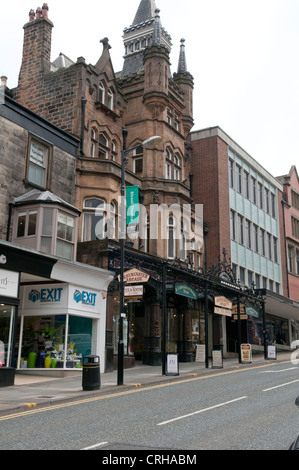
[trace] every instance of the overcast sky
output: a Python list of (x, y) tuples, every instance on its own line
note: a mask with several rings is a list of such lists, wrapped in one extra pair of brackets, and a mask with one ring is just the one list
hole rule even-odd
[[(156, 0), (163, 26), (171, 36), (173, 45), (171, 54), (172, 72), (176, 72), (181, 38), (185, 39), (188, 72), (193, 75), (195, 84), (194, 97), (194, 130), (218, 125), (249, 154), (274, 176), (288, 173), (293, 164), (299, 170), (298, 130), (299, 100), (299, 0), (183, 0)], [(101, 38), (108, 37), (112, 47), (111, 52), (115, 73), (122, 68), (124, 51), (122, 35), (124, 28), (132, 24), (140, 0), (86, 0), (82, 2), (66, 0), (48, 0), (49, 18), (54, 24), (52, 43), (52, 60), (56, 59), (61, 51), (74, 61), (82, 55), (88, 63), (95, 64), (102, 52)], [(43, 1), (33, 0), (1, 0), (0, 15), (1, 20), (0, 35), (0, 75), (8, 76), (8, 87), (16, 87), (21, 62), (23, 39), (23, 26), (28, 20), (29, 10), (42, 6)]]

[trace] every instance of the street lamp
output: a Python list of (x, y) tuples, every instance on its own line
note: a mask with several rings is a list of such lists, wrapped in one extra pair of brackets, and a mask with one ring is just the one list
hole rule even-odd
[(120, 233), (120, 300), (119, 323), (118, 355), (118, 364), (117, 385), (123, 385), (124, 355), (123, 326), (123, 319), (125, 315), (124, 310), (124, 258), (125, 248), (126, 228), (125, 205), (125, 170), (127, 162), (127, 154), (142, 146), (145, 148), (153, 148), (157, 145), (162, 142), (162, 138), (158, 136), (151, 137), (140, 144), (127, 150), (126, 147), (126, 138), (128, 133), (125, 127), (122, 131), (123, 139), (123, 147), (121, 157), (121, 190)]

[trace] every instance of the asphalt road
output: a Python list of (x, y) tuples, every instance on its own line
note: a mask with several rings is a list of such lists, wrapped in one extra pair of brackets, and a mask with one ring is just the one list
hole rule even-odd
[(274, 364), (270, 367), (227, 372), (220, 371), (209, 377), (195, 377), (174, 382), (155, 385), (140, 389), (121, 391), (117, 395), (99, 396), (87, 400), (68, 403), (10, 416), (0, 417), (0, 450), (99, 450), (103, 451), (124, 450), (135, 451), (145, 449), (155, 452), (183, 450), (191, 452), (197, 450), (287, 450), (292, 442), (299, 433), (299, 410), (294, 401), (299, 394), (299, 367), (289, 364)]

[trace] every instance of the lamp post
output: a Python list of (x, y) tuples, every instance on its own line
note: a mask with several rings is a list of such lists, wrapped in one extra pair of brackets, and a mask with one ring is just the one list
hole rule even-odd
[(158, 136), (154, 136), (131, 148), (126, 149), (126, 140), (128, 133), (124, 127), (122, 131), (123, 141), (123, 145), (121, 157), (121, 209), (120, 213), (121, 217), (120, 224), (120, 282), (120, 299), (119, 324), (118, 347), (118, 362), (117, 385), (123, 385), (124, 355), (123, 325), (123, 318), (125, 317), (124, 308), (124, 267), (125, 249), (126, 227), (125, 200), (125, 170), (127, 162), (127, 154), (135, 150), (141, 146), (145, 148), (153, 148), (158, 144), (162, 142), (162, 138)]

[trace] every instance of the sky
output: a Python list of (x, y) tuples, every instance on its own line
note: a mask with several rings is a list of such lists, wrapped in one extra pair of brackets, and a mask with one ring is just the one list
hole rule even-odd
[[(172, 37), (171, 66), (172, 73), (177, 71), (181, 37), (184, 38), (188, 70), (194, 78), (194, 126), (192, 131), (218, 126), (274, 177), (289, 173), (293, 164), (299, 172), (299, 151), (297, 141), (299, 118), (299, 0), (183, 0), (156, 0), (156, 5), (160, 10), (161, 24)], [(102, 53), (101, 39), (108, 36), (111, 47), (110, 51), (115, 72), (122, 70), (124, 52), (123, 39), (123, 30), (132, 24), (141, 0), (111, 0), (107, 2), (100, 0), (87, 0), (83, 2), (64, 0), (48, 0), (49, 19), (54, 23), (51, 60), (55, 60), (62, 52), (74, 61), (79, 57), (85, 57), (86, 63), (95, 64)], [(0, 13), (0, 74), (8, 77), (8, 88), (14, 88), (17, 84), (22, 55), (23, 37), (23, 25), (28, 22), (30, 10), (42, 6), (43, 1), (33, 0), (1, 0)]]

